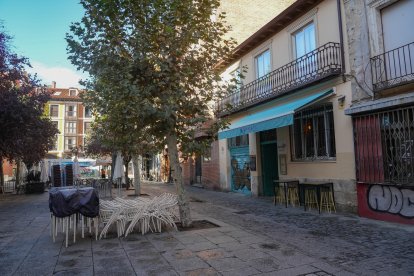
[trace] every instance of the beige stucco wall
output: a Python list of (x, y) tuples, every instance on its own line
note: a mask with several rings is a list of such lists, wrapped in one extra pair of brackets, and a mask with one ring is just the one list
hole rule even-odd
[(339, 30), (337, 15), (337, 7), (336, 0), (326, 0), (321, 3), (284, 29), (267, 40), (233, 64), (227, 68), (223, 75), (226, 79), (230, 73), (239, 67), (243, 67), (247, 68), (247, 72), (243, 81), (246, 84), (256, 79), (255, 64), (255, 57), (267, 49), (270, 49), (271, 55), (271, 65), (273, 70), (279, 68), (295, 59), (292, 42), (292, 35), (293, 33), (313, 20), (315, 24), (316, 34), (316, 43), (317, 47), (321, 46), (329, 42), (340, 42)]
[[(297, 178), (301, 180), (328, 180), (334, 182), (334, 187), (337, 204), (354, 210), (356, 205), (355, 170), (352, 119), (344, 114), (344, 110), (350, 106), (352, 97), (351, 82), (344, 80), (341, 76), (319, 84), (312, 84), (307, 88), (297, 91), (290, 95), (229, 116), (230, 122), (235, 121), (240, 118), (267, 108), (287, 102), (315, 93), (334, 88), (336, 94), (325, 100), (333, 104), (334, 115), (336, 150), (336, 161), (319, 161), (297, 162), (291, 161), (291, 139), (288, 126), (277, 129), (278, 154), (286, 154), (287, 160), (287, 175), (279, 175), (280, 178)], [(326, 0), (280, 32), (260, 45), (227, 68), (223, 75), (228, 78), (228, 74), (239, 67), (247, 66), (247, 72), (243, 81), (246, 84), (255, 80), (254, 58), (269, 47), (271, 53), (271, 65), (274, 70), (288, 63), (296, 58), (293, 53), (292, 34), (297, 30), (311, 21), (315, 22), (317, 41), (317, 47), (329, 42), (340, 42), (336, 0)], [(252, 195), (260, 195), (262, 191), (261, 183), (260, 144), (257, 133), (249, 133), (249, 154), (257, 156), (257, 172), (251, 172)], [(220, 179), (222, 188), (230, 190), (230, 158), (226, 140), (220, 140)], [(348, 49), (344, 46), (345, 58), (345, 72), (349, 71)], [(344, 104), (340, 106), (337, 99), (344, 97)], [(347, 45), (347, 37), (344, 35), (344, 45)], [(344, 20), (345, 16), (343, 15), (343, 26), (345, 26)]]

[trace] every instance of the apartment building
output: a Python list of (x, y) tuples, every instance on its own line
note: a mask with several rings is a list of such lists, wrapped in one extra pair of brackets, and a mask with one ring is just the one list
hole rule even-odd
[[(226, 36), (231, 37), (239, 44), (245, 40), (273, 18), (284, 10), (296, 0), (281, 0), (277, 1), (271, 0), (258, 0), (253, 3), (248, 0), (221, 0), (219, 12), (225, 12), (226, 16), (225, 20), (231, 29)], [(220, 189), (220, 177), (218, 141), (212, 143), (211, 147), (205, 155), (195, 155), (182, 162), (183, 174), (183, 179), (186, 184), (196, 184), (211, 189)], [(206, 133), (198, 133), (195, 139), (203, 139)]]
[[(219, 117), (226, 117), (230, 123), (229, 128), (221, 130), (218, 134), (219, 165), (220, 171), (220, 189), (255, 195), (273, 196), (274, 179), (297, 179), (301, 181), (321, 181), (333, 183), (336, 204), (338, 209), (356, 211), (355, 163), (352, 124), (352, 119), (343, 112), (350, 106), (352, 94), (351, 82), (346, 80), (345, 75), (349, 71), (347, 37), (343, 30), (345, 23), (344, 9), (342, 1), (332, 0), (298, 0), (249, 37), (236, 48), (231, 59), (222, 63), (223, 77), (228, 79), (247, 67), (242, 84), (238, 90), (217, 104)], [(229, 103), (233, 108), (226, 108)]]
[(47, 110), (49, 116), (52, 121), (56, 125), (60, 132), (57, 136), (54, 148), (50, 149), (48, 153), (48, 158), (67, 158), (72, 156), (72, 148), (76, 147), (81, 150), (79, 154), (82, 154), (85, 143), (85, 139), (87, 134), (90, 129), (93, 118), (91, 110), (84, 106), (79, 95), (83, 92), (76, 88), (56, 88), (56, 83), (54, 82), (48, 90), (51, 92), (51, 98), (48, 103)]
[(358, 213), (362, 216), (376, 219), (410, 224), (414, 224), (414, 109), (414, 0), (349, 0), (344, 2), (346, 14), (346, 23), (350, 61), (350, 73), (352, 77), (352, 105), (344, 111), (353, 119), (358, 201)]

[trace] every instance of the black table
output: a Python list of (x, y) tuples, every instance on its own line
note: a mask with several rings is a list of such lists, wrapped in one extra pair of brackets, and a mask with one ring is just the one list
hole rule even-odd
[(285, 201), (285, 205), (287, 209), (288, 205), (288, 200), (287, 196), (288, 192), (288, 188), (292, 186), (298, 187), (299, 181), (295, 179), (280, 179), (278, 180), (273, 180), (274, 188), (273, 186), (274, 194), (274, 204), (276, 204), (276, 186), (278, 186), (283, 185), (284, 187)]
[(99, 197), (97, 192), (93, 187), (78, 188), (71, 186), (66, 187), (54, 187), (49, 190), (49, 207), (54, 216), (59, 217), (65, 217), (70, 216), (76, 213), (79, 213), (87, 217), (95, 217), (99, 215)]
[[(318, 182), (314, 181), (316, 182), (305, 182), (299, 183), (300, 194), (301, 193), (304, 197), (306, 189), (307, 190), (316, 190), (318, 203), (318, 208), (319, 214), (321, 211), (321, 201), (320, 203), (321, 197), (321, 189), (326, 188), (331, 189), (334, 203), (335, 206), (335, 200), (333, 187), (333, 183), (331, 182)], [(306, 200), (303, 200), (304, 204), (304, 209), (306, 212), (307, 208), (307, 205), (305, 201)]]

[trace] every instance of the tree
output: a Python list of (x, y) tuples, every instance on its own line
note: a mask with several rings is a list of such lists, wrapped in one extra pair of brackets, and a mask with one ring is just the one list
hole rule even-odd
[[(189, 226), (191, 222), (190, 210), (184, 187), (178, 155), (178, 149), (184, 153), (203, 149), (194, 139), (194, 132), (208, 120), (212, 119), (212, 104), (228, 93), (228, 84), (222, 82), (216, 64), (229, 56), (235, 44), (233, 40), (225, 40), (224, 36), (228, 30), (223, 21), (224, 15), (217, 12), (220, 0), (138, 0), (134, 1), (122, 0), (113, 1), (83, 0), (82, 4), (85, 9), (85, 15), (80, 23), (76, 23), (71, 26), (71, 34), (67, 35), (71, 62), (100, 80), (122, 79), (121, 84), (130, 87), (131, 97), (129, 104), (137, 118), (142, 122), (146, 122), (152, 134), (167, 143), (170, 162), (178, 197), (180, 217), (183, 226)], [(217, 118), (211, 126), (212, 132), (226, 124)], [(113, 99), (119, 95), (112, 95)]]
[[(41, 87), (39, 81), (36, 76), (32, 76), (25, 71), (25, 67), (30, 65), (27, 59), (19, 56), (11, 51), (9, 47), (10, 38), (4, 31), (0, 24), (0, 127), (3, 131), (0, 132), (0, 160), (7, 159), (10, 161), (14, 160), (18, 163), (22, 161), (29, 165), (39, 161), (45, 156), (49, 148), (53, 145), (55, 136), (58, 132), (58, 130), (43, 113), (46, 102), (49, 100), (50, 96), (45, 87)], [(0, 162), (0, 171), (2, 185), (4, 182), (2, 162)]]

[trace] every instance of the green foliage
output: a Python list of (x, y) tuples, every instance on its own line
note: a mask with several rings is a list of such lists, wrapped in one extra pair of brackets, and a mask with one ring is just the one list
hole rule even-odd
[(11, 51), (9, 45), (10, 38), (0, 25), (0, 130), (0, 161), (4, 158), (11, 160), (22, 160), (28, 165), (32, 164), (41, 160), (45, 155), (54, 142), (54, 138), (58, 131), (48, 118), (44, 117), (44, 107), (50, 97), (45, 87), (41, 87), (39, 82), (35, 76), (32, 76), (25, 71), (25, 66), (30, 66), (27, 59), (19, 56)]
[[(120, 134), (125, 132), (132, 133), (137, 129), (142, 131), (149, 137), (155, 137), (162, 142), (169, 133), (177, 133), (182, 152), (189, 153), (202, 151), (212, 140), (201, 142), (193, 138), (197, 130), (201, 130), (207, 121), (213, 119), (212, 109), (215, 102), (228, 93), (230, 85), (221, 81), (220, 74), (215, 67), (219, 61), (227, 58), (234, 46), (234, 41), (222, 38), (228, 29), (223, 21), (224, 15), (216, 14), (219, 4), (219, 0), (138, 0), (134, 1), (124, 0), (111, 1), (83, 0), (85, 15), (79, 23), (72, 24), (71, 33), (67, 35), (68, 49), (71, 61), (81, 69), (89, 72), (93, 78), (84, 83), (95, 92), (87, 93), (85, 100), (93, 106), (99, 114), (105, 115), (102, 120), (111, 121), (110, 126), (122, 126), (115, 131)], [(214, 133), (219, 128), (225, 126), (226, 122), (217, 118), (207, 131)], [(216, 20), (212, 20), (214, 13)]]

